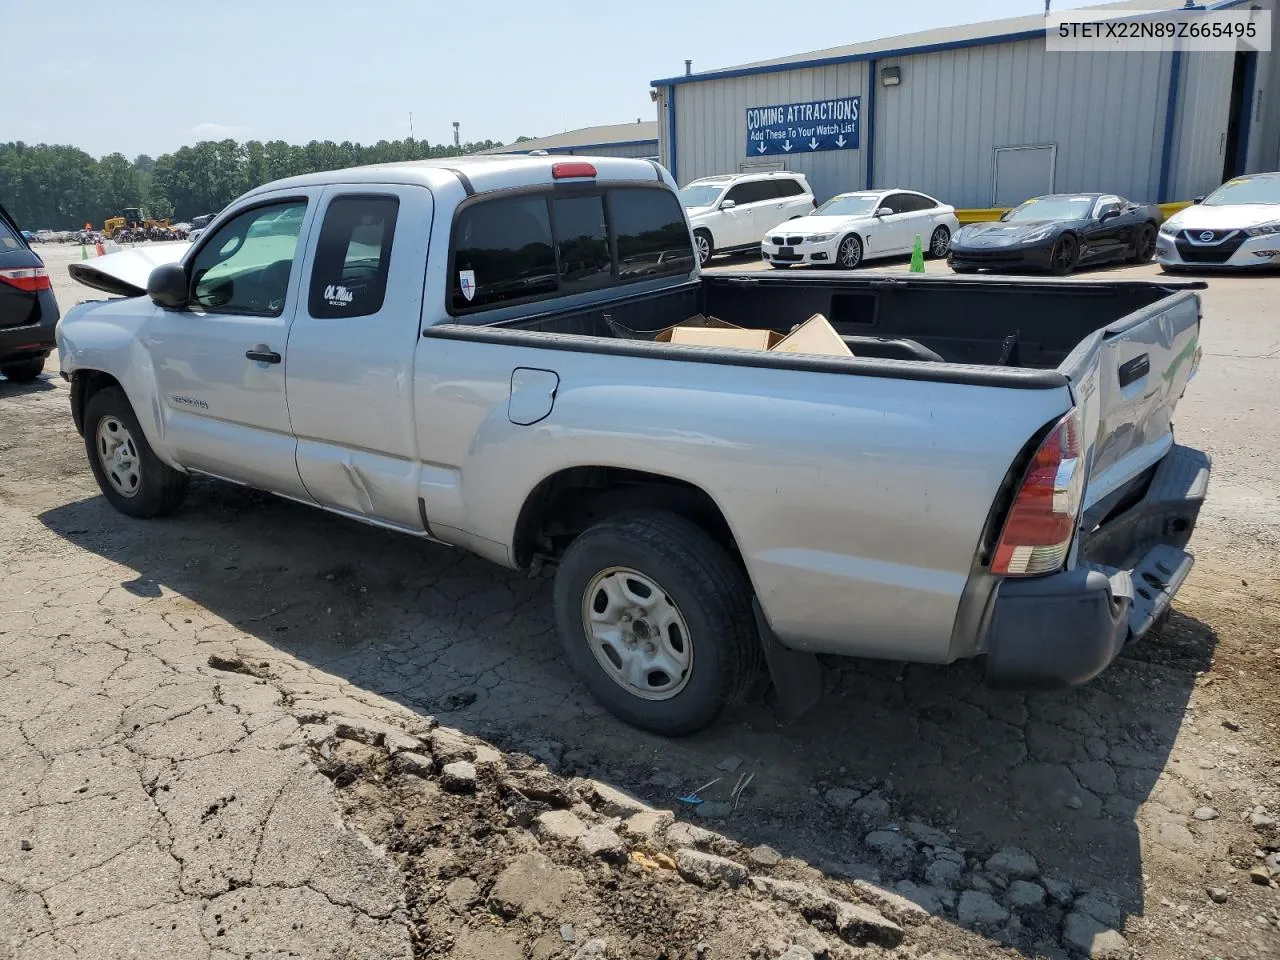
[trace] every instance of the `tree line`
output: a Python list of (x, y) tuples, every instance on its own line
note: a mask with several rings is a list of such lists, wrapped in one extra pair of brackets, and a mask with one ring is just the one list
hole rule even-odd
[(302, 146), (278, 140), (240, 142), (228, 139), (198, 143), (155, 158), (142, 154), (131, 161), (117, 151), (98, 159), (73, 146), (0, 142), (0, 202), (24, 229), (77, 230), (87, 222), (100, 229), (105, 219), (119, 215), (124, 207), (142, 207), (149, 216), (187, 221), (199, 215), (215, 213), (238, 196), (257, 185), (284, 177), (366, 164), (457, 156), (502, 146), (490, 140), (455, 145), (408, 139), (365, 145), (350, 142), (314, 141)]

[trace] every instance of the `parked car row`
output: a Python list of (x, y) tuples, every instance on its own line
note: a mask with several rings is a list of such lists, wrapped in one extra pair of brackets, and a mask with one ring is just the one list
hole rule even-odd
[(1262, 267), (1280, 264), (1280, 172), (1237, 177), (1164, 222), (1161, 207), (1106, 193), (1054, 194), (1032, 198), (1004, 214), (999, 221), (959, 225), (955, 208), (919, 191), (897, 188), (841, 193), (818, 207), (805, 175), (791, 171), (714, 176), (693, 181), (681, 190), (701, 264), (705, 266), (714, 254), (758, 251), (774, 268), (807, 265), (853, 269), (866, 260), (911, 253), (918, 237), (925, 257), (946, 258), (957, 273), (1034, 269), (1062, 276), (1081, 268), (1115, 262), (1144, 263), (1156, 256), (1165, 272), (1207, 267)]

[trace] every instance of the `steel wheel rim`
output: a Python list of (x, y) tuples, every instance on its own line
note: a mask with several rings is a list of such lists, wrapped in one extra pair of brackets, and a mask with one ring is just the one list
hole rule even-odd
[(858, 239), (851, 237), (842, 242), (839, 256), (841, 265), (850, 268), (855, 267), (860, 260), (861, 251)]
[(700, 264), (708, 261), (711, 253), (710, 248), (710, 244), (705, 236), (700, 235), (695, 238)]
[(687, 624), (675, 603), (655, 580), (631, 568), (614, 566), (597, 573), (584, 589), (581, 609), (585, 634), (595, 660), (610, 679), (632, 695), (650, 701), (663, 701), (677, 696), (686, 686), (692, 674), (693, 648)]
[(107, 416), (100, 419), (95, 435), (95, 446), (100, 465), (106, 478), (112, 489), (123, 497), (132, 498), (139, 492), (141, 484), (141, 465), (137, 445), (129, 430), (117, 417)]
[(1068, 237), (1063, 237), (1059, 241), (1057, 250), (1054, 257), (1055, 265), (1062, 268), (1067, 268), (1071, 266), (1074, 256), (1073, 241)]
[(932, 252), (934, 256), (939, 258), (947, 254), (949, 247), (949, 233), (943, 228), (938, 228), (934, 233), (931, 242)]

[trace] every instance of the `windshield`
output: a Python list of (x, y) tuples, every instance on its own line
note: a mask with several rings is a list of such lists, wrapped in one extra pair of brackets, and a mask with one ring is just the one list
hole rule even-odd
[(1088, 217), (1094, 201), (1092, 197), (1081, 196), (1077, 197), (1051, 197), (1030, 199), (1005, 216), (1005, 221), (1020, 222), (1050, 220), (1062, 220), (1083, 219)]
[(694, 183), (687, 186), (680, 191), (680, 199), (685, 208), (709, 206), (713, 204), (719, 196), (723, 189), (723, 184), (698, 184)]
[(1237, 204), (1280, 204), (1280, 178), (1241, 178), (1223, 184), (1203, 201), (1204, 206), (1221, 206)]
[(846, 195), (833, 198), (825, 203), (815, 211), (815, 216), (864, 216), (871, 215), (877, 207), (879, 197), (875, 195)]

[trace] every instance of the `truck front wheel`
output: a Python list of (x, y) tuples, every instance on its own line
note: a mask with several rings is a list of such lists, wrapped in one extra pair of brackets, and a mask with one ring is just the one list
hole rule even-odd
[(750, 582), (728, 553), (698, 526), (673, 513), (650, 511), (616, 515), (590, 528), (575, 539), (559, 562), (554, 589), (556, 619), (569, 662), (592, 693), (609, 711), (633, 725), (668, 737), (692, 733), (709, 725), (729, 706), (746, 696), (759, 669), (762, 652), (752, 613)]
[(123, 391), (114, 386), (95, 392), (86, 404), (83, 433), (90, 467), (104, 496), (120, 513), (139, 518), (150, 518), (169, 513), (180, 505), (187, 492), (189, 476), (168, 466), (154, 454)]

